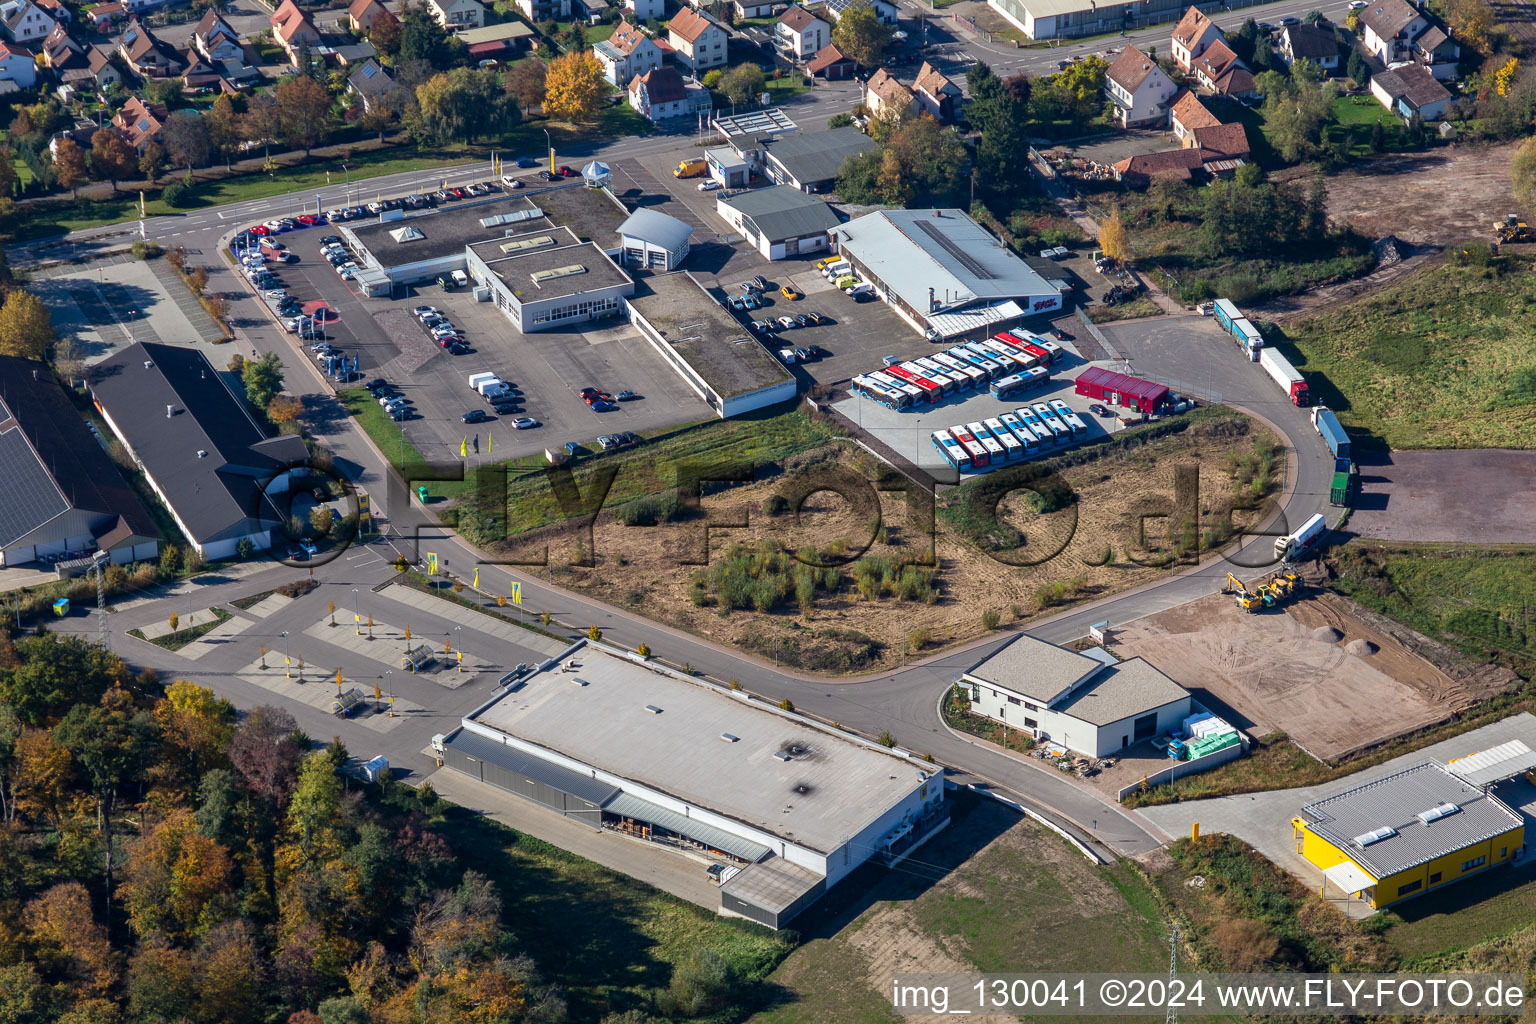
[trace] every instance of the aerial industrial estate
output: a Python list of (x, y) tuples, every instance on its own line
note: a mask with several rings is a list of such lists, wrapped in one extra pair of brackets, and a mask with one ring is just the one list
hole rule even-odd
[(1536, 810), (1536, 623), (1532, 622), (1536, 262), (1536, 39), (1523, 6), (1472, 0), (1198, 5), (959, 0), (934, 13), (878, 0), (480, 4), (474, 0), (263, 6), (11, 0), (0, 7), (0, 179), (0, 1019), (42, 1024), (865, 1021), (913, 1012), (1027, 1017), (1028, 1006), (962, 1002), (991, 974), (1111, 974), (1177, 983), (1230, 973), (1282, 977), (1484, 973), (1528, 985), (1534, 893), (1525, 833)]

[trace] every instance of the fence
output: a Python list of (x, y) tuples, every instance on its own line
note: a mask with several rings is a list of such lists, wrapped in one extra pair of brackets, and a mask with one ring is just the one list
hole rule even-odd
[(1149, 775), (1143, 780), (1121, 788), (1116, 795), (1121, 803), (1132, 793), (1141, 790), (1144, 783), (1147, 788), (1171, 783), (1177, 779), (1194, 773), (1209, 770), (1244, 755), (1248, 748), (1248, 739), (1239, 733), (1240, 743), (1198, 758), (1186, 761), (1170, 761), (1169, 767)]

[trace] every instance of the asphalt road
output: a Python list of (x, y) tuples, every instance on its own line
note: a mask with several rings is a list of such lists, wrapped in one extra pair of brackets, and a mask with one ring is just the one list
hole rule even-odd
[[(1164, 838), (1150, 822), (1066, 781), (1059, 774), (953, 736), (940, 722), (935, 705), (953, 676), (1009, 638), (1003, 634), (870, 680), (833, 682), (795, 676), (759, 660), (541, 583), (538, 572), (481, 565), (481, 585), (489, 593), (508, 593), (510, 580), (522, 581), (525, 608), (551, 611), (556, 620), (578, 627), (599, 626), (608, 638), (632, 648), (645, 641), (664, 658), (721, 680), (735, 679), (752, 691), (793, 700), (796, 706), (873, 736), (889, 730), (901, 745), (958, 768), (962, 780), (986, 784), (1116, 852), (1132, 855), (1149, 851)], [(147, 236), (187, 247), (215, 269), (210, 288), (233, 295), (239, 349), (280, 354), (288, 369), (288, 388), (312, 402), (314, 432), (353, 481), (369, 491), (388, 538), (312, 571), (345, 611), (352, 588), (362, 592), (387, 578), (396, 550), (414, 561), (434, 550), (451, 571), (468, 579), (479, 559), (476, 554), (413, 507), (402, 488), (389, 486), (384, 458), (335, 405), (314, 365), (250, 298), (215, 252), (222, 238), (253, 221), (345, 202), (345, 189), (340, 186), (146, 221)], [(1285, 510), (1295, 524), (1317, 509), (1324, 449), (1301, 411), (1282, 404), (1270, 382), (1200, 320), (1172, 317), (1127, 329), (1152, 340), (1132, 357), (1175, 378), (1204, 379), (1209, 367), (1221, 367), (1224, 398), (1267, 415), (1296, 454), (1296, 491)], [(278, 566), (259, 575), (216, 583), (195, 594), (168, 597), (113, 616), (112, 645), (126, 657), (173, 677), (187, 676), (210, 685), (244, 708), (273, 698), (238, 672), (257, 661), (258, 645), (277, 650), (273, 640), (283, 621), (265, 621), (221, 643), (218, 650), (194, 663), (124, 634), (133, 626), (271, 588), (297, 572)], [(339, 735), (356, 750), (383, 753), (401, 767), (423, 773), (430, 765), (424, 752), (430, 739), (490, 694), (484, 680), (459, 690), (425, 689), (409, 697), (425, 710), (385, 732), (334, 719), (309, 705), (294, 704), (293, 710), (313, 736)], [(1049, 640), (1064, 640), (1085, 634), (1087, 624), (1105, 619), (1122, 623), (1217, 590), (1226, 570), (1217, 563), (1175, 576), (1167, 582), (1074, 610), (1031, 630)], [(481, 164), (457, 169), (407, 173), (371, 180), (353, 191), (403, 194), (442, 180), (461, 182), (488, 176)], [(123, 241), (121, 226), (71, 235), (66, 246), (43, 250), (36, 245), (12, 249), (12, 263), (22, 265), (40, 252), (89, 251)], [(829, 113), (852, 106), (846, 91), (826, 90), (791, 108), (793, 116), (809, 130), (821, 129)], [(644, 156), (680, 145), (677, 136), (618, 140), (566, 158)], [(356, 679), (378, 674), (377, 664), (323, 646), (318, 656)], [(476, 638), (476, 649), (494, 648), (502, 665), (533, 658), (515, 647)], [(291, 609), (290, 643), (315, 616), (313, 606), (298, 604)], [(1244, 547), (1264, 552), (1272, 542), (1262, 536)], [(94, 632), (94, 622), (69, 619), (71, 628)]]

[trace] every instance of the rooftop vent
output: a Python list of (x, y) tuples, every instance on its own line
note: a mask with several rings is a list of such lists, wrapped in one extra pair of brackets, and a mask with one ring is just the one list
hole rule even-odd
[(205, 458), (208, 456), (208, 452), (205, 450), (198, 450), (196, 454), (199, 459)]
[(143, 363), (143, 367), (146, 369), (151, 369), (153, 366), (153, 362), (150, 360), (145, 360)]
[(166, 415), (168, 419), (173, 417), (175, 408), (173, 404), (167, 404), (166, 409)]
[(650, 714), (657, 715), (662, 713), (662, 709), (656, 705), (648, 704), (644, 706), (644, 711)]
[(772, 756), (776, 759), (786, 762), (792, 761), (794, 759), (782, 750), (774, 753)]
[(580, 677), (575, 677), (571, 680), (573, 684), (584, 687), (588, 685), (588, 682)]
[(782, 746), (775, 756), (787, 761), (807, 757), (811, 752), (811, 748), (805, 743), (798, 741), (790, 741)]
[(1461, 807), (1452, 803), (1443, 803), (1415, 815), (1425, 825), (1445, 817), (1459, 813)]
[(1364, 848), (1386, 839), (1398, 835), (1397, 830), (1391, 827), (1384, 826), (1357, 836), (1353, 840), (1359, 847)]
[(720, 739), (729, 743), (734, 743), (739, 741), (739, 737), (729, 733), (720, 733)]

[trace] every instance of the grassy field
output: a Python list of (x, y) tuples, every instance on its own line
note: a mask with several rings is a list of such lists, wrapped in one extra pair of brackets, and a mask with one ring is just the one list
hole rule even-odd
[(1089, 310), (1088, 317), (1094, 323), (1108, 323), (1163, 315), (1164, 311), (1148, 297), (1143, 296), (1129, 302), (1125, 302), (1112, 306), (1097, 304)]
[(139, 639), (144, 640), (169, 651), (177, 651), (208, 633), (233, 616), (219, 607), (209, 609), (215, 616), (213, 620), (153, 638), (146, 637), (140, 629), (129, 630), (129, 634)]
[[(378, 403), (364, 388), (357, 387), (339, 390), (338, 397), (351, 415), (357, 419), (359, 425), (393, 464), (400, 464), (403, 440), (404, 463), (424, 463), (425, 459), (410, 441), (404, 439), (403, 431), (383, 410)], [(439, 483), (437, 487), (447, 486)]]
[(1536, 448), (1536, 348), (1531, 345), (1530, 326), (1536, 314), (1536, 261), (1524, 256), (1504, 256), (1485, 266), (1436, 263), (1358, 302), (1305, 319), (1272, 336), (1308, 377), (1314, 400), (1334, 409), (1356, 443), (1386, 445), (1394, 449), (1495, 448)]
[[(618, 470), (603, 507), (610, 508), (631, 500), (675, 488), (678, 464), (688, 461), (747, 467), (758, 471), (789, 456), (823, 444), (835, 435), (827, 426), (813, 421), (798, 410), (784, 411), (780, 407), (725, 421), (711, 420), (673, 430), (637, 446), (598, 454), (580, 461), (574, 471), (575, 481), (584, 494), (598, 471), (613, 467)], [(565, 518), (543, 472), (509, 478), (507, 482), (506, 523), (507, 536), (514, 536)]]
[(520, 948), (532, 954), (542, 973), (565, 990), (571, 1021), (596, 1021), (608, 1013), (648, 1007), (654, 994), (667, 988), (674, 969), (702, 949), (718, 953), (733, 969), (738, 981), (728, 1009), (710, 1019), (720, 1022), (741, 1019), (764, 1002), (770, 990), (761, 983), (796, 944), (792, 933), (774, 933), (754, 924), (724, 918), (544, 842), (523, 835), (471, 812), (450, 806), (443, 831), (464, 866), (482, 872), (496, 884), (505, 904), (504, 920)]
[(1385, 914), (1391, 924), (1382, 935), (1390, 947), (1402, 959), (1404, 969), (1422, 970), (1453, 969), (1477, 962), (1477, 970), (1527, 969), (1525, 962), (1510, 968), (1489, 965), (1488, 951), (1477, 947), (1490, 946), (1514, 952), (1529, 948), (1536, 929), (1536, 882), (1529, 862), (1486, 872), (1479, 877), (1431, 892)]
[(755, 1024), (870, 1024), (900, 1021), (890, 1006), (889, 986), (892, 971), (1103, 971), (1154, 972), (1166, 969), (1167, 955), (1163, 920), (1147, 882), (1126, 864), (1098, 869), (1052, 833), (989, 800), (965, 794), (953, 799), (953, 823), (896, 870), (879, 875), (855, 903), (823, 912), (815, 910), (798, 924), (812, 939), (792, 954), (768, 980), (781, 988), (778, 1004), (753, 1018)]
[(788, 99), (809, 91), (811, 87), (803, 75), (797, 74), (791, 74), (781, 78), (768, 78), (765, 85), (765, 90), (771, 95), (773, 103), (781, 103)]

